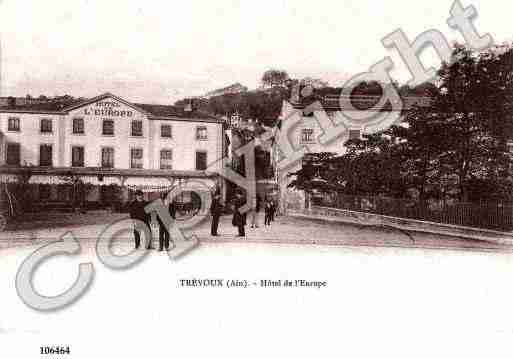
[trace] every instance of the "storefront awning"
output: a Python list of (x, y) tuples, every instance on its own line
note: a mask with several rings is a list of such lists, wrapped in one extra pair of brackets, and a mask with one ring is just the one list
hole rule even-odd
[(18, 182), (18, 178), (16, 175), (8, 174), (1, 174), (0, 177), (0, 183), (13, 183)]
[(29, 180), (29, 184), (48, 184), (52, 185), (65, 184), (70, 184), (70, 181), (65, 178), (60, 176), (44, 175), (32, 175)]
[(165, 192), (170, 191), (173, 187), (173, 182), (167, 178), (151, 177), (130, 177), (125, 180), (125, 185), (129, 190), (133, 191), (140, 190), (144, 192)]
[(90, 184), (96, 186), (103, 186), (116, 185), (121, 186), (122, 184), (121, 180), (119, 177), (109, 176), (105, 176), (100, 179), (98, 176), (80, 176), (80, 180), (87, 184)]

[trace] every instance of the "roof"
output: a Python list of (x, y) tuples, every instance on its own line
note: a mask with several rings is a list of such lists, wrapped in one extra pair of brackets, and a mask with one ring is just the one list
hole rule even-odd
[(55, 101), (51, 101), (40, 103), (35, 103), (17, 104), (12, 107), (7, 105), (5, 106), (0, 106), (0, 112), (31, 112), (35, 113), (62, 112), (62, 110), (72, 104), (76, 104), (82, 102), (81, 100), (76, 100), (70, 103), (66, 103)]
[[(332, 96), (325, 96), (319, 101), (324, 109), (329, 111), (352, 110), (356, 109), (359, 110), (388, 111), (394, 110), (389, 102), (388, 102), (382, 107), (378, 109), (373, 108), (381, 101), (381, 96), (366, 95), (349, 97), (349, 96)], [(411, 96), (409, 97), (402, 97), (402, 110), (411, 110), (414, 106), (427, 107), (431, 104), (431, 97)], [(293, 103), (294, 108), (305, 108), (308, 104), (304, 101), (299, 103)]]
[(225, 121), (221, 118), (199, 110), (185, 111), (183, 107), (168, 105), (149, 104), (139, 103), (132, 103), (108, 92), (93, 98), (85, 100), (74, 100), (66, 103), (54, 101), (50, 101), (46, 103), (27, 104), (11, 106), (0, 106), (0, 113), (22, 113), (66, 115), (73, 110), (107, 98), (112, 98), (134, 109), (147, 115), (149, 119), (160, 120), (171, 120), (194, 121), (210, 122), (221, 123)]
[(200, 110), (195, 110), (187, 111), (182, 107), (169, 105), (147, 104), (136, 103), (135, 106), (141, 109), (150, 114), (150, 118), (155, 119), (159, 119), (163, 120), (172, 119), (178, 120), (183, 119), (198, 120), (214, 122), (225, 122), (222, 118), (212, 115)]

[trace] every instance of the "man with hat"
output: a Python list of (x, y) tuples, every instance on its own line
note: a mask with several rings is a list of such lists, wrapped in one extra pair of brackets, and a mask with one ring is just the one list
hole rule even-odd
[[(159, 216), (157, 214), (157, 218), (159, 225), (159, 251), (163, 251), (164, 249), (169, 250), (170, 242), (170, 234), (167, 227)], [(177, 219), (176, 218), (176, 207), (174, 199), (168, 199), (166, 192), (161, 195), (162, 200), (165, 205), (169, 203), (167, 207), (170, 215), (173, 220)]]
[[(135, 192), (135, 200), (130, 203), (129, 208), (130, 218), (142, 221), (146, 225), (148, 229), (148, 234), (149, 232), (151, 236), (151, 231), (149, 226), (150, 218), (149, 214), (145, 210), (147, 203), (144, 199), (143, 193), (140, 189)], [(134, 228), (135, 248), (138, 249), (140, 245), (140, 229)], [(151, 249), (151, 238), (147, 238), (148, 242), (148, 246), (147, 249)]]
[(219, 236), (218, 231), (219, 220), (221, 216), (222, 213), (221, 194), (217, 192), (214, 195), (213, 199), (211, 204), (210, 211), (212, 217), (211, 228), (211, 235), (214, 236)]
[(245, 201), (244, 195), (241, 191), (237, 191), (235, 200), (233, 206), (233, 215), (232, 224), (238, 228), (238, 237), (245, 237), (246, 214), (242, 212), (242, 208), (246, 203), (246, 199)]

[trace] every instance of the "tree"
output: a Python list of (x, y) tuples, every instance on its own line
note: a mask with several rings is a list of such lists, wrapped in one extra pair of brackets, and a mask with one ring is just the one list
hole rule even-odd
[(303, 159), (302, 168), (295, 172), (287, 174), (290, 177), (296, 177), (289, 183), (288, 187), (309, 192), (313, 190), (319, 190), (322, 192), (329, 192), (337, 189), (337, 186), (330, 183), (329, 178), (332, 173), (333, 175), (333, 169), (331, 163), (336, 156), (335, 154), (327, 152), (321, 153), (313, 153), (305, 155)]
[(306, 77), (300, 80), (300, 84), (306, 86), (310, 86), (315, 89), (320, 89), (328, 87), (329, 85), (328, 83), (320, 79), (316, 78), (308, 77)]
[(335, 178), (329, 180), (334, 183), (344, 183), (343, 193), (353, 195), (380, 195), (396, 197), (404, 197), (407, 191), (403, 177), (402, 161), (400, 155), (395, 147), (395, 139), (387, 133), (377, 133), (379, 134), (365, 135), (363, 139), (352, 139), (346, 142), (347, 152), (339, 158), (335, 160), (336, 166)]
[[(334, 158), (318, 158), (319, 163), (314, 168), (323, 168), (323, 178), (340, 192), (353, 195), (380, 195), (398, 197), (411, 197), (426, 206), (431, 200), (484, 201), (513, 201), (513, 161), (506, 145), (513, 137), (513, 51), (476, 53), (464, 47), (455, 46), (451, 64), (443, 64), (438, 72), (437, 86), (425, 84), (413, 89), (400, 87), (401, 95), (428, 95), (432, 97), (431, 106), (416, 106), (406, 112), (402, 123), (395, 125), (383, 132), (348, 141), (346, 155)], [(297, 178), (290, 185), (299, 189), (310, 189), (311, 168), (305, 167), (294, 174)], [(379, 90), (377, 84), (362, 84), (357, 90), (364, 94), (375, 93)]]
[(286, 87), (287, 83), (290, 78), (286, 71), (277, 69), (272, 69), (265, 71), (261, 79), (261, 82), (264, 87)]
[[(459, 201), (470, 201), (470, 187), (478, 183), (488, 182), (506, 185), (510, 176), (511, 159), (507, 149), (508, 129), (512, 125), (511, 101), (513, 62), (511, 62), (511, 50), (503, 55), (491, 51), (479, 54), (461, 46), (456, 46), (453, 53), (453, 58), (458, 59), (451, 64), (444, 64), (439, 71), (440, 91), (434, 98), (431, 111), (441, 122), (439, 142), (442, 150), (439, 156), (441, 172), (456, 179), (455, 184), (449, 189)], [(504, 192), (502, 187), (496, 187), (494, 191), (484, 194), (483, 199), (496, 197), (496, 192)]]

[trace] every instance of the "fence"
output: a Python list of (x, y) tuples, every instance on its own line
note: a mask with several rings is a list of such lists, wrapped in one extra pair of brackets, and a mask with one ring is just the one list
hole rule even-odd
[(448, 224), (505, 231), (513, 231), (513, 205), (501, 203), (454, 203), (450, 204), (444, 203), (436, 203), (422, 204), (413, 200), (366, 196), (354, 196), (336, 194), (328, 196), (313, 198), (313, 204), (317, 205), (361, 212), (365, 212), (395, 217), (413, 219)]

